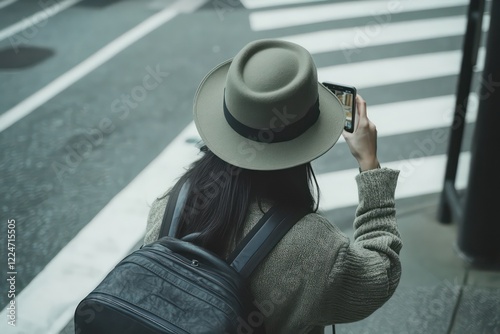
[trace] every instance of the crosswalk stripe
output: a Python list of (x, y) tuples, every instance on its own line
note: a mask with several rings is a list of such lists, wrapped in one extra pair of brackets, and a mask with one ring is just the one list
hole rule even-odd
[[(342, 51), (349, 62), (352, 54), (361, 52), (363, 48), (382, 45), (388, 45), (397, 43), (424, 40), (435, 38), (454, 36), (462, 36), (465, 32), (467, 22), (465, 16), (453, 16), (451, 17), (417, 20), (406, 22), (388, 23), (384, 25), (380, 25), (324, 30), (280, 37), (280, 39), (296, 43), (306, 48), (309, 52), (313, 54), (325, 52)], [(485, 14), (483, 18), (483, 23), (482, 27), (483, 31), (489, 30), (489, 14)]]
[[(447, 159), (447, 155), (441, 155), (426, 157), (421, 148), (416, 146), (411, 158), (405, 160), (389, 162), (382, 162), (383, 167), (391, 168), (400, 170), (400, 174), (396, 190), (396, 199), (412, 197), (428, 194), (441, 192), (444, 180), (444, 175)], [(357, 205), (358, 199), (357, 186), (354, 177), (359, 173), (358, 169), (350, 169), (337, 172), (327, 173), (318, 175), (317, 178), (320, 188), (321, 198), (319, 209), (323, 211), (327, 211), (339, 208), (353, 206)], [(463, 152), (460, 156), (456, 181), (455, 185), (458, 190), (466, 188), (470, 158), (470, 152)]]
[(401, 13), (460, 6), (469, 4), (467, 0), (439, 0), (441, 1), (430, 0), (410, 1), (412, 0), (393, 2), (383, 1), (362, 1), (334, 3), (309, 6), (304, 6), (282, 9), (277, 9), (255, 12), (250, 14), (250, 24), (252, 29), (256, 31), (268, 30), (287, 27), (321, 22), (350, 19), (361, 17), (371, 17), (367, 20), (373, 24), (380, 24), (380, 22), (390, 23), (391, 15)]
[(252, 9), (259, 8), (276, 6), (285, 5), (296, 4), (313, 2), (317, 2), (326, 1), (324, 0), (305, 0), (307, 1), (301, 0), (275, 0), (271, 1), (267, 0), (241, 0), (241, 2), (245, 8)]
[[(367, 100), (368, 107), (367, 108), (368, 116), (376, 125), (379, 138), (408, 133), (443, 128), (448, 128), (452, 124), (455, 102), (455, 95), (442, 96), (420, 99), (370, 106)], [(471, 93), (468, 100), (466, 119), (467, 123), (473, 123), (476, 119), (479, 102), (477, 94)]]
[[(371, 106), (369, 101), (367, 101), (367, 112), (368, 116), (377, 127), (378, 138), (404, 134), (420, 131), (424, 131), (443, 128), (447, 129), (452, 123), (456, 99), (455, 95), (441, 96), (396, 102), (389, 103)], [(477, 115), (477, 109), (480, 103), (477, 93), (471, 93), (467, 101), (466, 110), (466, 122), (471, 123), (475, 122)], [(342, 135), (337, 142), (345, 142)]]
[[(359, 89), (370, 87), (435, 78), (452, 75), (456, 75), (459, 73), (462, 56), (461, 50), (449, 51), (382, 59), (320, 68), (318, 70), (318, 77), (321, 82), (326, 81), (330, 81), (353, 85)], [(475, 71), (481, 71), (484, 65), (485, 48), (481, 47), (478, 53), (478, 60)]]

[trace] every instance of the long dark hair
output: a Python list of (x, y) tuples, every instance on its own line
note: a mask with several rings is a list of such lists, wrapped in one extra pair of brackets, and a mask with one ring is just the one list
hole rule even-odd
[(179, 188), (189, 179), (190, 187), (185, 207), (180, 217), (180, 224), (176, 237), (180, 238), (191, 233), (200, 232), (200, 236), (196, 239), (197, 243), (221, 256), (225, 255), (231, 242), (242, 236), (243, 229), (245, 220), (250, 203), (257, 201), (262, 211), (262, 201), (266, 199), (276, 204), (282, 203), (289, 205), (304, 207), (311, 212), (317, 212), (319, 200), (319, 187), (310, 163), (286, 169), (271, 171), (250, 170), (236, 167), (224, 161), (211, 152), (206, 146), (202, 146), (202, 157), (193, 163), (190, 167), (179, 179), (174, 186), (165, 196), (175, 189)]

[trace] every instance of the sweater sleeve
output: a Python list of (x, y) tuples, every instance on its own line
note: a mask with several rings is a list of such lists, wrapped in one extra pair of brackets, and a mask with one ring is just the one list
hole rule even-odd
[(354, 223), (354, 241), (344, 243), (340, 248), (327, 279), (328, 285), (321, 302), (325, 323), (341, 323), (357, 321), (367, 317), (383, 305), (393, 294), (399, 283), (401, 272), (399, 253), (402, 247), (402, 243), (396, 222), (395, 198), (394, 197), (399, 171), (385, 168), (363, 172), (356, 176), (358, 187), (359, 202)]

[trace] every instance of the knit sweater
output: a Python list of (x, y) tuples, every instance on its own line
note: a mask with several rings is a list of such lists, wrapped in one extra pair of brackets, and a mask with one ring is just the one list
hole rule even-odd
[[(399, 258), (402, 242), (397, 227), (394, 195), (399, 171), (385, 168), (362, 172), (355, 177), (358, 187), (359, 202), (355, 215), (353, 241), (340, 230), (337, 226), (318, 213), (310, 213), (297, 222), (258, 267), (250, 278), (250, 287), (255, 299), (255, 303), (265, 317), (266, 329), (268, 333), (279, 334), (323, 333), (326, 325), (358, 321), (367, 317), (384, 304), (393, 294), (399, 282), (401, 274), (401, 266)], [(160, 226), (168, 198), (162, 198), (155, 201), (152, 205), (148, 219), (144, 244), (154, 242), (158, 237)], [(253, 203), (248, 211), (244, 233), (245, 235), (263, 215), (257, 203)], [(263, 203), (264, 212), (270, 208), (270, 203)]]

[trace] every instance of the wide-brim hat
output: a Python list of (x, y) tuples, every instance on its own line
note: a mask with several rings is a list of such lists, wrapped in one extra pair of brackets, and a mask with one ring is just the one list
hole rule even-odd
[(194, 122), (205, 145), (217, 156), (230, 164), (247, 169), (258, 170), (275, 170), (289, 168), (309, 162), (324, 154), (336, 143), (344, 128), (345, 114), (338, 98), (317, 80), (317, 69), (309, 52), (301, 46), (287, 41), (271, 39), (265, 39), (250, 42), (233, 58), (222, 63), (207, 74), (199, 86), (194, 99)]

